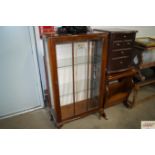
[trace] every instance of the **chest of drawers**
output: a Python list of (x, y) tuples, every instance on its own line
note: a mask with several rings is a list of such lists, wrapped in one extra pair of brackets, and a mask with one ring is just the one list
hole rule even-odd
[(126, 30), (118, 29), (99, 30), (99, 29), (96, 31), (104, 32), (108, 32), (108, 42), (107, 61), (107, 65), (106, 70), (107, 68), (106, 81), (106, 91), (104, 95), (105, 96), (104, 98), (103, 107), (106, 108), (113, 106), (120, 103), (124, 103), (127, 107), (130, 107), (131, 105), (130, 101), (128, 99), (131, 92), (134, 86), (133, 80), (133, 76), (135, 76), (136, 72), (133, 61), (135, 56), (134, 54), (134, 50), (135, 36), (137, 31)]
[(105, 30), (97, 29), (97, 31), (106, 32), (108, 32), (109, 36), (108, 51), (108, 55), (107, 60), (108, 58), (107, 68), (107, 72), (110, 73), (114, 73), (129, 70), (127, 69), (131, 69), (132, 65), (132, 57), (134, 45), (135, 40), (135, 36), (137, 31), (126, 30), (118, 29), (111, 29)]

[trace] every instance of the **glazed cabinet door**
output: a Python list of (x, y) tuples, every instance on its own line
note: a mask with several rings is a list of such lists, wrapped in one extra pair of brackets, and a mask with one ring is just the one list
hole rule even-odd
[(66, 120), (70, 118), (74, 118), (76, 116), (80, 116), (80, 115), (96, 109), (100, 109), (100, 89), (101, 81), (102, 67), (101, 69), (102, 64), (103, 44), (103, 40), (99, 39), (101, 40), (92, 40), (78, 41), (61, 43), (57, 43), (55, 47), (56, 63), (57, 63), (56, 68), (57, 72), (58, 84), (57, 84), (59, 92), (58, 91), (59, 99), (59, 103), (61, 114), (61, 118), (62, 120)]

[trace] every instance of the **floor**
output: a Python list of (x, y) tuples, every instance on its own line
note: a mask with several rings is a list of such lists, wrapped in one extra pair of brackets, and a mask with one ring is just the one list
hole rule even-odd
[[(109, 108), (105, 110), (106, 114), (107, 114), (108, 120), (105, 120), (103, 117), (100, 121), (97, 116), (97, 114), (93, 114), (84, 118), (76, 120), (66, 124), (61, 128), (66, 129), (117, 129), (139, 129), (141, 126), (141, 121), (148, 120), (155, 120), (155, 87), (145, 87), (139, 92), (138, 99), (138, 104), (132, 109), (125, 108), (123, 104), (119, 104), (113, 107)], [(54, 123), (50, 120), (48, 109), (40, 109), (38, 110), (10, 118), (0, 120), (0, 128), (11, 129), (30, 129), (55, 129)]]

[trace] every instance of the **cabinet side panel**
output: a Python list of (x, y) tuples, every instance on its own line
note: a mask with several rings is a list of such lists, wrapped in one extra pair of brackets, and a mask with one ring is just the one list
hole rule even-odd
[(51, 112), (54, 117), (54, 120), (56, 115), (55, 114), (54, 103), (53, 88), (53, 81), (50, 79), (52, 79), (51, 74), (52, 76), (50, 63), (49, 56), (48, 47), (48, 43), (47, 39), (44, 39), (44, 43), (45, 55), (46, 71), (47, 71), (46, 76), (47, 74), (47, 78), (48, 82), (47, 80), (48, 85), (48, 89), (50, 98), (51, 108)]

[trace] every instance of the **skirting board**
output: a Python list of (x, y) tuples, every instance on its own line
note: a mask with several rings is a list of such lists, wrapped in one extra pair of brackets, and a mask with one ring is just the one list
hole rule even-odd
[(35, 107), (31, 109), (26, 110), (19, 112), (7, 115), (3, 116), (0, 117), (0, 120), (13, 117), (16, 116), (30, 112), (40, 109), (44, 108), (44, 106), (38, 106), (36, 107)]

